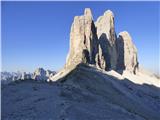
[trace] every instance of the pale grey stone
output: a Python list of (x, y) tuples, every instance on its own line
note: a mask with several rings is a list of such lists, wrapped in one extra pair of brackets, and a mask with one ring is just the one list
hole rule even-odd
[[(114, 16), (112, 12), (113, 11), (107, 10), (104, 14), (104, 15), (99, 17), (96, 22), (97, 34), (99, 42), (100, 47), (99, 48), (99, 52), (102, 52), (102, 54), (100, 53), (98, 54), (101, 54), (100, 59), (100, 68), (107, 70), (112, 69), (116, 69), (117, 59), (117, 54), (115, 42), (116, 40), (116, 36), (114, 24)], [(103, 66), (104, 64), (102, 63), (105, 63), (105, 67)]]
[(72, 24), (70, 36), (70, 50), (67, 59), (66, 63), (66, 67), (69, 68), (73, 67), (79, 64), (80, 63), (87, 63), (85, 64), (95, 63), (95, 58), (97, 51), (97, 45), (98, 47), (97, 40), (96, 29), (94, 24), (92, 14), (90, 9), (88, 8), (86, 8), (84, 12), (84, 15), (80, 16), (75, 16)]

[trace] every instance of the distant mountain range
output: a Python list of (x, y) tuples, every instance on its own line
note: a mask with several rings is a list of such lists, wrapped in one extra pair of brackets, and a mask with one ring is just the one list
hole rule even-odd
[(1, 72), (1, 83), (3, 84), (7, 84), (13, 81), (21, 80), (25, 80), (29, 79), (36, 80), (46, 81), (56, 74), (56, 73), (55, 71), (47, 70), (46, 70), (42, 68), (38, 68), (32, 73), (28, 73), (19, 71), (15, 72), (6, 72), (8, 71)]

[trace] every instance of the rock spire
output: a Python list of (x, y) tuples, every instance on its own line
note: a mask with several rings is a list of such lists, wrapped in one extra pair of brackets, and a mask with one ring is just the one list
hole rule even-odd
[(137, 50), (135, 46), (132, 41), (132, 39), (129, 34), (128, 32), (121, 32), (117, 38), (115, 30), (114, 21), (114, 15), (112, 11), (111, 10), (107, 10), (103, 15), (99, 17), (95, 23), (94, 24), (92, 13), (90, 9), (86, 8), (84, 12), (84, 15), (79, 16), (75, 16), (71, 27), (70, 38), (70, 48), (69, 53), (67, 57), (65, 68), (68, 69), (74, 68), (77, 65), (81, 63), (94, 65), (101, 69), (106, 70), (126, 70), (135, 73), (138, 68), (138, 65)]
[(136, 73), (136, 72), (138, 69), (138, 62), (137, 53), (137, 49), (134, 44), (133, 45), (132, 39), (128, 32), (124, 31), (125, 32), (121, 32), (120, 31), (119, 36), (116, 42), (117, 42), (118, 59), (117, 62), (117, 70), (126, 70), (131, 72)]
[(67, 59), (66, 67), (71, 67), (76, 65), (80, 63), (82, 63), (91, 64), (95, 62), (95, 55), (97, 52), (97, 39), (96, 30), (93, 19), (91, 11), (89, 8), (86, 8), (84, 12), (84, 15), (80, 16), (75, 16), (72, 24), (70, 36), (70, 50)]
[[(108, 10), (104, 13), (104, 15), (99, 17), (96, 22), (97, 33), (99, 44), (100, 45), (99, 49), (100, 53), (102, 50), (102, 56), (100, 56), (100, 68), (104, 68), (106, 70), (112, 69), (116, 69), (117, 59), (117, 54), (115, 42), (116, 41), (116, 37), (114, 23), (114, 13), (113, 15), (112, 11)], [(101, 59), (102, 58), (104, 59)]]

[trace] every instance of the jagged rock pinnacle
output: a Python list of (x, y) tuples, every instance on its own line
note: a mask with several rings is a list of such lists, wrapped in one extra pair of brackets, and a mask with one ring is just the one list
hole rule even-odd
[(70, 36), (70, 50), (67, 59), (66, 67), (69, 68), (74, 66), (80, 63), (84, 63), (89, 64), (93, 62), (94, 62), (96, 52), (97, 48), (97, 45), (96, 40), (97, 42), (96, 29), (94, 23), (92, 19), (92, 14), (90, 9), (88, 8), (86, 9), (85, 10), (84, 15), (80, 16), (76, 16), (72, 24)]
[[(65, 67), (66, 69), (70, 69), (81, 63), (87, 64), (91, 64), (97, 66), (97, 68), (100, 68), (106, 70), (127, 70), (132, 71), (134, 74), (138, 66), (137, 53), (136, 48), (132, 42), (132, 40), (128, 32), (121, 32), (119, 35), (118, 41), (116, 35), (114, 23), (114, 15), (112, 11), (111, 10), (107, 10), (103, 15), (99, 17), (95, 23), (94, 24), (92, 13), (89, 7), (84, 10), (84, 15), (79, 16), (75, 16), (72, 25), (70, 35), (70, 48)], [(129, 46), (129, 48), (126, 47)]]
[[(104, 15), (99, 17), (96, 22), (97, 34), (101, 49), (102, 49), (103, 57), (104, 57), (104, 61), (102, 60), (99, 61), (105, 62), (105, 67), (102, 68), (106, 68), (105, 69), (105, 70), (110, 69), (116, 69), (117, 59), (117, 54), (115, 42), (116, 41), (116, 37), (114, 25), (114, 16), (112, 12), (113, 11), (107, 10), (104, 14)], [(101, 65), (100, 65), (101, 69), (102, 67)]]
[(136, 73), (136, 72), (138, 68), (138, 62), (137, 53), (137, 49), (134, 44), (133, 45), (132, 39), (130, 35), (127, 31), (122, 31), (124, 32), (120, 32), (119, 35), (119, 36), (116, 42), (117, 42), (118, 56), (117, 69), (121, 69), (121, 70), (123, 69), (131, 72)]
[(104, 16), (110, 16), (114, 17), (114, 15), (112, 11), (110, 10), (108, 10), (104, 12)]
[(92, 13), (90, 8), (85, 8), (84, 12), (84, 16), (87, 16), (91, 18), (92, 20), (93, 18)]

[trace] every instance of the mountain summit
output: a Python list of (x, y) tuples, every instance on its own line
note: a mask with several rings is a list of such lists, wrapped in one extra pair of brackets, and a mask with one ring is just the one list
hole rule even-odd
[(114, 70), (121, 74), (126, 71), (132, 74), (137, 74), (139, 67), (138, 59), (137, 54), (137, 49), (133, 42), (131, 37), (130, 34), (126, 31), (120, 32), (118, 36), (116, 35), (114, 21), (114, 15), (112, 11), (111, 10), (107, 10), (102, 16), (98, 17), (97, 21), (95, 22), (94, 22), (91, 10), (90, 8), (86, 8), (84, 11), (84, 15), (79, 16), (75, 16), (71, 27), (70, 36), (70, 47), (69, 52), (67, 56), (66, 63), (63, 69), (56, 75), (51, 78), (52, 82), (57, 80), (68, 73), (72, 70), (78, 65), (83, 63), (87, 65), (97, 67), (95, 68), (107, 71)]
[(137, 51), (136, 47), (133, 43), (131, 38), (128, 32), (124, 31), (124, 32), (119, 33), (119, 36), (116, 35), (114, 21), (114, 15), (112, 11), (111, 10), (107, 10), (103, 15), (98, 18), (96, 22), (93, 21), (92, 13), (90, 9), (86, 8), (84, 12), (84, 15), (80, 16), (75, 16), (74, 20), (72, 24), (70, 36), (70, 49), (65, 67), (69, 69), (81, 63), (88, 64), (96, 66), (96, 67), (107, 71), (108, 70), (121, 70), (121, 71), (125, 70), (130, 71), (130, 72), (135, 74), (138, 69), (138, 64)]

